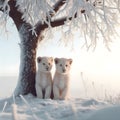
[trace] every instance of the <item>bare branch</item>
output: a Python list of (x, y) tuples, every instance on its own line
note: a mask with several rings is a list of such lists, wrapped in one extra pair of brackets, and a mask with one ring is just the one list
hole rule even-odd
[[(65, 4), (66, 0), (59, 0), (53, 7), (54, 12), (57, 13), (58, 10)], [(51, 12), (50, 14), (52, 18), (54, 15), (55, 14)]]
[[(68, 18), (64, 17), (60, 19), (58, 19), (56, 20), (51, 22), (51, 26), (54, 27), (58, 27), (64, 25), (64, 23), (68, 20), (66, 19)], [(70, 21), (72, 18), (69, 18)]]
[[(68, 18), (67, 17), (63, 17), (63, 18), (52, 21), (51, 24), (52, 27), (58, 27), (64, 25), (64, 24), (67, 20), (70, 21), (73, 19), (72, 17)], [(74, 17), (75, 19), (77, 16), (77, 12)]]

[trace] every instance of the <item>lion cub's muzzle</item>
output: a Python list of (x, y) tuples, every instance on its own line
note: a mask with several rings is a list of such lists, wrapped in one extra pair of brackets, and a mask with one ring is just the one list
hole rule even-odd
[(46, 67), (46, 71), (49, 71), (49, 67)]

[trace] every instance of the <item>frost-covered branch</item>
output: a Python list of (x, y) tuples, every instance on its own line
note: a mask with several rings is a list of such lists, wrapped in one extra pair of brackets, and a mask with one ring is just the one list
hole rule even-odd
[(22, 20), (22, 13), (21, 12), (17, 10), (16, 1), (17, 0), (0, 0), (0, 11), (2, 11), (1, 15), (0, 16), (0, 23), (2, 27), (5, 23), (6, 24), (8, 18), (11, 17), (13, 20), (15, 24), (19, 31), (19, 26), (23, 23), (25, 22)]
[(9, 17), (10, 7), (8, 3), (8, 0), (0, 0), (0, 12), (1, 10), (0, 15), (0, 27), (1, 31), (4, 30), (5, 30), (6, 34), (7, 32), (6, 27), (7, 21)]
[(85, 46), (87, 43), (88, 48), (91, 46), (96, 46), (97, 40), (103, 40), (103, 41), (107, 46), (112, 39), (113, 39), (113, 35), (115, 35), (116, 31), (116, 25), (119, 25), (120, 17), (119, 8), (120, 10), (120, 5), (119, 0), (113, 1), (115, 0), (85, 0), (87, 1), (81, 0), (74, 0), (71, 7), (68, 12), (68, 18), (70, 17), (75, 18), (73, 17), (77, 12), (77, 16), (76, 19), (72, 19), (71, 24), (78, 28), (79, 28), (80, 32), (83, 36), (85, 39)]
[[(107, 43), (111, 40), (114, 33), (115, 35), (115, 25), (119, 25), (120, 17), (120, 0), (8, 0), (0, 0), (0, 10), (4, 11), (5, 15), (12, 17), (19, 31), (20, 24), (27, 23), (34, 27), (29, 28), (32, 32), (32, 34), (36, 34), (36, 37), (40, 32), (46, 28), (50, 28), (59, 26), (63, 25), (67, 25), (76, 27), (81, 31), (80, 33), (84, 36), (85, 40), (85, 43), (89, 43), (87, 46), (95, 45), (100, 37), (102, 37), (104, 42)], [(1, 17), (2, 18), (1, 20), (6, 17)]]
[(23, 13), (22, 13), (18, 10), (18, 6), (16, 4), (16, 0), (10, 0), (9, 2), (10, 10), (9, 16), (10, 14), (10, 16), (13, 20), (18, 30), (20, 29), (21, 24), (25, 23), (27, 21), (23, 21), (22, 17)]
[[(6, 20), (9, 15), (10, 9), (8, 2), (8, 0), (3, 0), (5, 1), (1, 0), (0, 3), (0, 11), (2, 11), (0, 18), (1, 21), (7, 21)], [(2, 20), (2, 19), (3, 19), (4, 20)]]
[(76, 27), (80, 30), (81, 36), (82, 34), (85, 39), (85, 44), (87, 47), (88, 49), (91, 45), (92, 46), (96, 47), (97, 40), (103, 40), (106, 46), (110, 43), (113, 38), (113, 34), (114, 36), (116, 33), (116, 26), (119, 25), (120, 17), (120, 0), (73, 0), (65, 0), (64, 7), (61, 7), (64, 9), (60, 9), (56, 12), (58, 13), (53, 15), (55, 16), (51, 16), (50, 15), (49, 20), (50, 23), (48, 24), (45, 22), (42, 24), (37, 25), (40, 26), (37, 28), (41, 28), (44, 29), (48, 27), (48, 28), (61, 26), (62, 25), (67, 25)]
[[(41, 30), (45, 30), (44, 29), (51, 26), (51, 18), (55, 16), (55, 15), (59, 10), (65, 3), (66, 0), (60, 0), (56, 2), (52, 7), (52, 11), (49, 11), (48, 16), (46, 16), (45, 20), (46, 22), (41, 24), (41, 21), (37, 21), (39, 22), (35, 25), (36, 29), (36, 32), (39, 34)], [(48, 21), (48, 22), (47, 23), (47, 21)]]
[(3, 113), (6, 107), (8, 102), (6, 101), (5, 101), (2, 111)]
[(0, 11), (3, 11), (2, 6), (3, 8), (4, 1), (5, 0), (0, 0)]

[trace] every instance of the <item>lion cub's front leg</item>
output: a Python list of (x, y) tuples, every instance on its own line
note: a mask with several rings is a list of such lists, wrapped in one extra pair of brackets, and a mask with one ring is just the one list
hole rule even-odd
[(49, 87), (46, 87), (45, 92), (45, 99), (49, 99), (51, 95), (51, 91), (52, 87), (51, 86), (47, 86)]
[(59, 89), (56, 85), (53, 85), (53, 92), (55, 101), (57, 99), (59, 99), (60, 94)]
[(36, 93), (38, 98), (42, 99), (43, 97), (42, 89), (37, 83), (36, 86)]
[(63, 100), (67, 99), (68, 89), (69, 88), (65, 88), (61, 93), (61, 95), (60, 99)]

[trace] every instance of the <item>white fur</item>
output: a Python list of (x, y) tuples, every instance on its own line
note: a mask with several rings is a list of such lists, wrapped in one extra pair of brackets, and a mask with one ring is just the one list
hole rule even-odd
[(56, 69), (55, 74), (53, 80), (53, 89), (54, 99), (63, 99), (61, 100), (67, 99), (68, 95), (67, 97), (68, 94), (69, 86), (69, 78), (70, 74), (69, 76), (70, 68), (72, 63), (72, 59), (60, 58), (55, 58)]
[(45, 95), (44, 98), (46, 99), (50, 98), (52, 86), (52, 78), (51, 71), (50, 73), (53, 63), (53, 58), (51, 57), (38, 57), (37, 60), (38, 65), (38, 69), (36, 73), (36, 83), (35, 85), (37, 97), (41, 99), (43, 98), (43, 90), (45, 91)]

